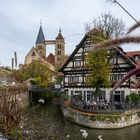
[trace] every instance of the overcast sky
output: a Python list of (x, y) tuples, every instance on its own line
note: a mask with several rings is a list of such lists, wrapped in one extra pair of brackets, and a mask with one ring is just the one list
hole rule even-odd
[[(24, 58), (28, 52), (34, 45), (38, 32), (40, 24), (40, 18), (42, 21), (42, 25), (44, 33), (46, 39), (54, 39), (57, 35), (60, 27), (61, 27), (63, 36), (67, 38), (65, 40), (66, 46), (66, 54), (70, 54), (74, 49), (76, 45), (80, 42), (82, 36), (76, 36), (66, 37), (72, 34), (84, 34), (84, 24), (91, 21), (95, 18), (99, 16), (104, 13), (112, 13), (112, 15), (118, 18), (122, 18), (126, 25), (128, 27), (135, 23), (118, 5), (111, 4), (106, 2), (106, 0), (0, 0), (0, 61), (1, 65), (7, 66), (11, 66), (11, 58), (14, 57), (14, 51), (17, 51), (18, 63), (24, 63)], [(117, 0), (138, 20), (140, 20), (140, 15), (139, 11), (140, 7), (140, 0)], [(124, 48), (127, 50), (140, 50), (139, 46), (134, 45)], [(54, 46), (49, 46), (47, 49), (47, 56), (50, 52), (54, 52)]]

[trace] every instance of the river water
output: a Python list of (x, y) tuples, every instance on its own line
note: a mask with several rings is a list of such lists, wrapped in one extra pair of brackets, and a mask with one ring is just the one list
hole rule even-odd
[[(66, 120), (65, 119), (63, 116), (59, 106), (53, 105), (38, 106), (40, 105), (34, 107), (30, 107), (25, 111), (23, 125), (24, 125), (23, 132), (24, 130), (26, 132), (26, 136), (28, 140), (84, 140), (82, 139), (90, 140), (140, 140), (140, 125), (135, 125), (127, 128), (114, 130), (110, 130), (92, 129), (83, 127), (73, 123)], [(81, 129), (85, 129), (88, 134), (87, 138), (83, 138), (82, 135)]]

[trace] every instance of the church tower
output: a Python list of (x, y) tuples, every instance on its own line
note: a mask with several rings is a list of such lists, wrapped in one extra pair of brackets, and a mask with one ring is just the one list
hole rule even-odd
[(65, 44), (64, 39), (61, 33), (61, 29), (60, 28), (59, 33), (56, 38), (55, 49), (55, 67), (59, 68), (64, 60), (65, 56)]
[(45, 58), (46, 56), (46, 50), (45, 39), (42, 27), (40, 24), (39, 32), (36, 40), (36, 48), (38, 52), (40, 55), (41, 56)]

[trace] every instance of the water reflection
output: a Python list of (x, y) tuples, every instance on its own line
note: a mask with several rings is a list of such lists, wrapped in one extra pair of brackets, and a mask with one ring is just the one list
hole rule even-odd
[(86, 140), (99, 140), (98, 136), (102, 135), (103, 140), (139, 140), (140, 134), (140, 125), (137, 125), (130, 127), (122, 129), (112, 130), (108, 130), (94, 129), (86, 128), (82, 126), (77, 125), (64, 119), (62, 114), (58, 106), (52, 105), (49, 105), (45, 106), (38, 106), (30, 108), (27, 109), (25, 114), (24, 115), (26, 121), (24, 123), (24, 129), (28, 130), (29, 131), (28, 136), (27, 134), (29, 140), (81, 140), (85, 138), (82, 138), (82, 133), (79, 131), (82, 129), (86, 130), (87, 134), (88, 132), (88, 138), (87, 136)]

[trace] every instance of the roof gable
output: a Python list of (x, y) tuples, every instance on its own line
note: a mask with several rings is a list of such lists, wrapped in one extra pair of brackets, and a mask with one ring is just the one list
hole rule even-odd
[(76, 47), (75, 49), (66, 61), (59, 70), (60, 72), (64, 70), (71, 60), (72, 58), (80, 48), (81, 48), (88, 37), (86, 34), (81, 41)]
[[(79, 49), (83, 47), (83, 44), (85, 48), (85, 44), (84, 44), (87, 39), (88, 41), (88, 38), (90, 38), (87, 33), (78, 45), (77, 45), (75, 49), (72, 53), (67, 60), (59, 70), (60, 72), (64, 71), (64, 69), (69, 65), (73, 65), (70, 63), (72, 59), (76, 54), (76, 53), (81, 50)], [(115, 50), (119, 53), (121, 58), (120, 57), (120, 61), (124, 61), (121, 63), (125, 62), (127, 64), (132, 66), (133, 67), (137, 67), (136, 63), (128, 57), (125, 53), (124, 51), (123, 53), (123, 50), (117, 47), (114, 47)], [(94, 47), (94, 45), (91, 46)]]
[(25, 57), (25, 58), (32, 54), (33, 52), (37, 55), (40, 56), (36, 49), (37, 48), (32, 47), (31, 49)]

